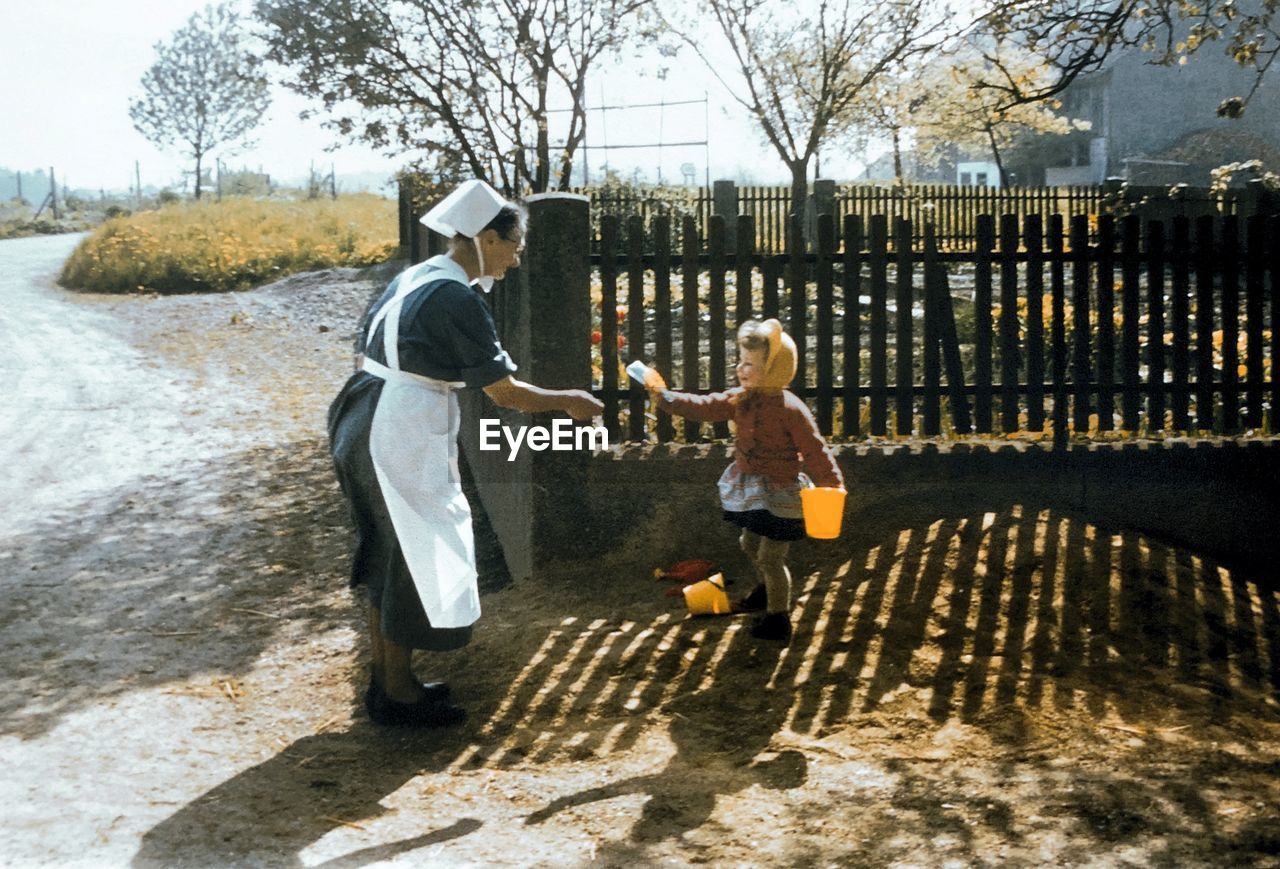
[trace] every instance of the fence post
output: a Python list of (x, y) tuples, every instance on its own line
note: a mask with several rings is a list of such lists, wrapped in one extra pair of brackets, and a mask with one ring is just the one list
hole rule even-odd
[(611, 439), (621, 439), (621, 432), (618, 416), (619, 392), (618, 385), (619, 367), (617, 274), (618, 229), (620, 220), (617, 215), (605, 214), (600, 216), (600, 257), (601, 301), (600, 333), (602, 397), (604, 404), (604, 420)]
[(975, 280), (974, 303), (974, 356), (975, 378), (974, 424), (979, 435), (992, 433), (992, 255), (995, 237), (995, 224), (993, 215), (984, 213), (976, 216)]
[(723, 217), (725, 224), (725, 236), (726, 252), (731, 255), (736, 253), (736, 229), (739, 206), (738, 192), (735, 182), (731, 180), (715, 180), (713, 184), (713, 197), (712, 214)]
[[(699, 300), (699, 279), (698, 256), (701, 245), (694, 218), (687, 216), (682, 220), (681, 259), (681, 299), (682, 303), (681, 344), (681, 384), (684, 389), (694, 391), (700, 387)], [(683, 425), (686, 442), (695, 442), (701, 437), (701, 425), (697, 421), (686, 418)]]
[[(670, 216), (660, 213), (653, 221), (654, 324), (655, 334), (655, 354), (654, 365), (668, 382), (674, 382), (673, 377), (672, 301), (670, 284), (671, 270), (671, 243)], [(658, 441), (664, 443), (674, 440), (674, 424), (669, 414), (659, 413), (656, 429)]]
[(405, 177), (401, 177), (397, 182), (398, 198), (398, 238), (401, 258), (409, 254), (411, 225), (413, 218), (411, 198)]
[(923, 383), (922, 433), (927, 437), (940, 435), (940, 390), (941, 368), (940, 313), (938, 299), (945, 290), (939, 287), (940, 279), (933, 223), (925, 223), (922, 262), (924, 289)]
[(842, 407), (843, 411), (843, 434), (848, 437), (861, 434), (861, 329), (860, 318), (861, 266), (863, 242), (863, 220), (859, 215), (845, 215), (843, 222), (843, 274), (842, 297), (844, 312), (842, 317), (843, 339)]
[(869, 349), (870, 355), (870, 434), (877, 436), (887, 435), (887, 305), (888, 217), (883, 214), (873, 214), (870, 219), (868, 244), (870, 315)]
[(914, 404), (913, 400), (914, 368), (913, 310), (914, 306), (912, 230), (911, 222), (905, 218), (895, 218), (895, 255), (896, 275), (894, 347), (895, 359), (895, 430), (898, 435), (912, 435), (914, 428)]
[(1091, 379), (1092, 363), (1089, 292), (1090, 276), (1090, 257), (1088, 216), (1076, 215), (1071, 219), (1069, 244), (1071, 251), (1072, 277), (1072, 352), (1071, 369), (1075, 395), (1072, 411), (1073, 429), (1080, 434), (1088, 431), (1092, 405), (1091, 400)]

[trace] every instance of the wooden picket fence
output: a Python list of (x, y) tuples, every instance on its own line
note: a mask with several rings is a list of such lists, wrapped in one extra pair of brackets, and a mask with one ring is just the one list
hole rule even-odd
[(678, 250), (672, 250), (669, 217), (655, 217), (649, 234), (641, 216), (601, 218), (598, 266), (597, 393), (605, 403), (605, 422), (615, 439), (670, 441), (728, 437), (726, 424), (708, 425), (646, 416), (645, 395), (622, 372), (624, 362), (641, 357), (656, 366), (675, 388), (701, 393), (730, 387), (736, 325), (752, 317), (779, 317), (797, 344), (799, 366), (792, 390), (809, 400), (823, 434), (835, 438), (1052, 431), (1055, 437), (1113, 431), (1144, 433), (1273, 431), (1280, 394), (1272, 365), (1277, 356), (1276, 287), (1280, 277), (1280, 217), (1176, 217), (1169, 221), (1033, 214), (975, 215), (975, 235), (965, 250), (942, 250), (935, 225), (880, 215), (818, 218), (816, 249), (806, 252), (795, 224), (785, 254), (758, 250), (755, 221), (747, 214), (736, 221), (736, 254), (728, 254), (724, 218), (711, 216), (704, 246), (693, 216), (684, 218)]
[[(866, 226), (874, 216), (908, 220), (913, 228), (912, 244), (922, 245), (924, 227), (932, 224), (940, 250), (971, 250), (976, 240), (978, 216), (986, 214), (1011, 214), (1022, 220), (1037, 214), (1045, 224), (1055, 214), (1068, 222), (1075, 217), (1134, 211), (1168, 220), (1175, 216), (1197, 217), (1204, 214), (1245, 216), (1274, 209), (1277, 197), (1256, 188), (1229, 188), (1218, 192), (1205, 188), (1134, 187), (1118, 185), (992, 188), (941, 184), (886, 185), (873, 183), (833, 184), (800, 225), (807, 244), (812, 251), (817, 213), (833, 213), (839, 227), (848, 216), (859, 217)], [(610, 216), (620, 221), (622, 243), (627, 239), (632, 215), (641, 218), (646, 253), (653, 253), (657, 218), (665, 216), (670, 244), (678, 248), (683, 244), (684, 217), (693, 217), (697, 238), (707, 238), (716, 207), (711, 188), (701, 187), (575, 187), (568, 191), (591, 198), (593, 253), (601, 252), (603, 219)], [(755, 232), (754, 250), (761, 253), (786, 254), (791, 217), (791, 188), (784, 186), (733, 186), (738, 213), (751, 217)], [(400, 244), (415, 257), (430, 249), (430, 239), (415, 217), (432, 205), (431, 188), (419, 188), (410, 177), (400, 181)]]
[[(922, 243), (924, 226), (932, 224), (938, 244), (946, 248), (968, 247), (976, 236), (978, 216), (984, 214), (1013, 214), (1021, 219), (1034, 214), (1046, 220), (1055, 213), (1069, 220), (1072, 216), (1097, 214), (1103, 211), (1105, 189), (1099, 186), (987, 188), (946, 184), (927, 184), (889, 185), (862, 183), (836, 186), (831, 212), (840, 224), (848, 216), (860, 217), (866, 225), (874, 215), (884, 215), (891, 223), (899, 218), (909, 220), (915, 229), (914, 243)], [(737, 187), (739, 212), (751, 215), (757, 228), (757, 249), (779, 252), (786, 251), (791, 194), (788, 187)]]

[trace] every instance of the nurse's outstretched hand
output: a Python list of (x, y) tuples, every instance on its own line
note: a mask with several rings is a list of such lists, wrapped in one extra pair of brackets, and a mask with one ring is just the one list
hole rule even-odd
[(565, 403), (562, 409), (576, 421), (585, 422), (602, 413), (604, 407), (603, 402), (583, 390), (567, 390)]

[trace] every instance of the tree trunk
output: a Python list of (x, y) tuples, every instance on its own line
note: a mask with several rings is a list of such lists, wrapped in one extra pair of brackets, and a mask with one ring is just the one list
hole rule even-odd
[(808, 159), (803, 160), (787, 160), (792, 177), (790, 210), (791, 214), (803, 216), (805, 212), (805, 204), (808, 193)]
[(892, 131), (892, 139), (893, 157), (895, 177), (898, 183), (904, 183), (904, 174), (901, 157), (900, 130), (895, 127)]
[(807, 176), (808, 158), (799, 160), (788, 160), (787, 163), (792, 175), (790, 213), (785, 237), (790, 237), (792, 230), (791, 224), (796, 216), (803, 220), (808, 192), (808, 181)]
[(1006, 173), (1002, 161), (1001, 154), (994, 135), (994, 129), (988, 125), (987, 131), (994, 160), (997, 166), (1000, 184), (1000, 189), (1008, 187)]
[(196, 152), (195, 157), (196, 162), (195, 167), (195, 181), (194, 196), (195, 200), (199, 201), (201, 197), (202, 154), (201, 152)]

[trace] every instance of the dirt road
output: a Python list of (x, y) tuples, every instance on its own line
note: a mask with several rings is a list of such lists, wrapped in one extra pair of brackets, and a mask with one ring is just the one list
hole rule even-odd
[(472, 719), (455, 731), (414, 733), (379, 730), (362, 716), (361, 610), (344, 588), (349, 531), (324, 452), (323, 410), (349, 368), (351, 327), (377, 282), (346, 269), (297, 277), (255, 291), (219, 296), (105, 298), (66, 293), (49, 282), (74, 238), (0, 242), (0, 321), (6, 341), (0, 523), (0, 764), (0, 865), (164, 866), (561, 865), (1275, 865), (1280, 851), (1280, 618), (1274, 578), (1249, 575), (1135, 534), (1023, 504), (957, 508), (931, 516), (905, 516), (797, 555), (797, 635), (786, 651), (753, 643), (737, 619), (689, 620), (658, 593), (644, 565), (588, 565), (484, 595), (485, 614), (470, 648), (421, 662), (422, 676), (447, 676)]

